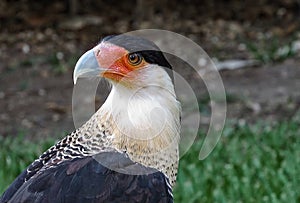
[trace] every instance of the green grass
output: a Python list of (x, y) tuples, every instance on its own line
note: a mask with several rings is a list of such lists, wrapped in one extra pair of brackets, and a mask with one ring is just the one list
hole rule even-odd
[(188, 153), (184, 155), (180, 162), (180, 167), (177, 180), (177, 185), (174, 191), (176, 202), (256, 202), (270, 202), (274, 203), (279, 202), (300, 202), (300, 128), (299, 122), (293, 121), (281, 123), (271, 127), (262, 125), (231, 127), (225, 128), (223, 136), (215, 149), (209, 157), (203, 161), (197, 159), (201, 146), (201, 142), (195, 143)]
[[(293, 120), (292, 121), (279, 123), (272, 126), (262, 124), (258, 124), (251, 126), (227, 126), (224, 130), (224, 134), (217, 146), (210, 156), (203, 161), (199, 161), (198, 157), (201, 146), (201, 142), (197, 141), (188, 152), (180, 161), (177, 185), (174, 191), (175, 202), (235, 202), (286, 202), (293, 203), (300, 202), (300, 130), (299, 126), (300, 122)], [(2, 192), (23, 169), (54, 142), (54, 140), (48, 140), (34, 143), (28, 142), (20, 136), (16, 138), (0, 138), (0, 192)]]

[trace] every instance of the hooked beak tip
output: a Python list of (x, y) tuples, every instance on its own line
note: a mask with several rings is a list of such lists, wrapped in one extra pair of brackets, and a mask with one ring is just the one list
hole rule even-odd
[(77, 77), (73, 76), (73, 82), (75, 86), (77, 82)]
[(83, 77), (95, 77), (99, 76), (101, 69), (96, 58), (93, 48), (82, 55), (77, 62), (73, 73), (73, 78), (74, 86), (77, 82), (78, 78)]

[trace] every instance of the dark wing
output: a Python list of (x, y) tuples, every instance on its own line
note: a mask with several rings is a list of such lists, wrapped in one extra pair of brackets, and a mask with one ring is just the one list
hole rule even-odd
[(56, 202), (74, 203), (95, 202), (154, 202), (173, 202), (172, 193), (168, 180), (163, 173), (133, 162), (123, 154), (115, 152), (104, 152), (92, 157), (78, 158), (63, 162), (54, 167), (49, 168), (41, 171), (23, 184), (7, 202), (16, 202), (20, 203), (25, 202), (41, 202), (45, 203)]

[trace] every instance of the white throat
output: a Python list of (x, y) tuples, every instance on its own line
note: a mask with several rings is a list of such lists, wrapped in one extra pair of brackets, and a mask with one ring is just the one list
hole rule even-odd
[(179, 121), (180, 113), (180, 105), (177, 100), (172, 82), (166, 72), (160, 68), (156, 68), (156, 77), (151, 82), (147, 80), (147, 86), (140, 86), (133, 88), (129, 88), (122, 85), (114, 84), (110, 94), (101, 108), (101, 111), (110, 112), (114, 125), (115, 147), (128, 151), (135, 150), (134, 154), (146, 155), (150, 153), (160, 153), (171, 145), (179, 142), (180, 125)]

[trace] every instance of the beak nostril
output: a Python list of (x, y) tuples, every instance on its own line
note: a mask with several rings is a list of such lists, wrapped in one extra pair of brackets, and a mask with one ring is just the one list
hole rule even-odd
[(97, 56), (99, 56), (101, 51), (99, 50), (101, 49), (98, 49), (96, 55)]

